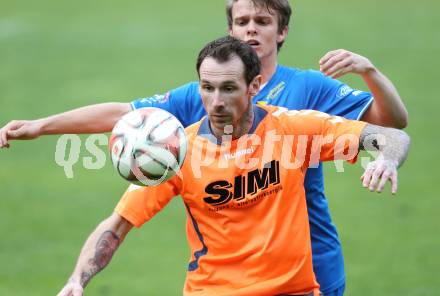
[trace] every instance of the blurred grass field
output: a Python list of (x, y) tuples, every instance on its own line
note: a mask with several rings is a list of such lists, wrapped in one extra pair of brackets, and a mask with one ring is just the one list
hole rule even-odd
[[(440, 197), (435, 188), (440, 179), (437, 151), (440, 144), (437, 134), (440, 124), (438, 113), (440, 103), (437, 96), (440, 43), (439, 3), (432, 0), (405, 1), (333, 1), (318, 0), (314, 1), (293, 1), (294, 16), (289, 38), (280, 54), (280, 63), (305, 68), (317, 68), (319, 59), (328, 49), (345, 48), (365, 55), (393, 80), (409, 110), (410, 124), (407, 130), (412, 137), (412, 147), (408, 161), (401, 169), (399, 195), (369, 193), (360, 186), (361, 166), (345, 165), (346, 173), (336, 173), (333, 163), (326, 165), (326, 188), (334, 221), (338, 227), (345, 254), (347, 278), (347, 295), (438, 295), (440, 287), (439, 269), (440, 265)], [(166, 91), (196, 78), (194, 67), (196, 54), (204, 44), (226, 32), (223, 1), (64, 1), (2, 1), (0, 5), (0, 127), (12, 119), (33, 119), (88, 104), (111, 101), (125, 101)], [(11, 149), (0, 152), (0, 295), (55, 295), (70, 275), (83, 242), (99, 221), (108, 216), (127, 185), (113, 170), (109, 159), (102, 170), (82, 169), (82, 157), (91, 155), (83, 147), (80, 160), (74, 167), (74, 179), (67, 179), (54, 159), (57, 136), (49, 136), (30, 142), (13, 142)], [(180, 200), (176, 199), (149, 223), (139, 230), (132, 231), (108, 268), (96, 277), (86, 289), (86, 295), (181, 295), (189, 253), (185, 238), (185, 213)], [(360, 78), (351, 76), (342, 79), (355, 87), (366, 89)]]

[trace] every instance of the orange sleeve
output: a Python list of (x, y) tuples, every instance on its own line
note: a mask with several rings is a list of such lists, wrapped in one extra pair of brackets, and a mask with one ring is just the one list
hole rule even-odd
[(360, 121), (348, 120), (340, 117), (336, 117), (339, 119), (334, 122), (331, 120), (326, 120), (324, 124), (324, 136), (333, 137), (333, 141), (323, 144), (320, 153), (320, 157), (321, 161), (338, 160), (344, 160), (352, 163), (356, 162), (359, 151), (359, 142), (360, 136), (367, 123)]
[(149, 220), (157, 213), (165, 207), (173, 197), (179, 194), (180, 190), (180, 182), (175, 182), (178, 177), (176, 176), (169, 181), (159, 185), (150, 187), (143, 187), (135, 185), (130, 185), (120, 200), (115, 209), (115, 212), (122, 216), (136, 227), (139, 227)]
[(303, 149), (307, 149), (306, 156), (307, 160), (306, 165), (316, 165), (319, 161), (340, 160), (345, 160), (353, 163), (356, 161), (359, 150), (359, 137), (366, 124), (365, 122), (349, 120), (341, 117), (328, 115), (328, 114), (312, 110), (304, 110), (302, 111), (289, 111), (284, 113), (280, 116), (280, 120), (287, 125), (288, 132), (296, 136), (303, 136), (307, 137), (307, 146)]

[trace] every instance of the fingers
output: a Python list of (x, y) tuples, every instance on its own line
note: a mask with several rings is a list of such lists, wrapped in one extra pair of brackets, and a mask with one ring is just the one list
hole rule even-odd
[(392, 194), (396, 194), (397, 192), (398, 187), (398, 183), (397, 172), (391, 176), (391, 187), (392, 185), (391, 190)]
[(26, 121), (12, 121), (10, 125), (6, 130), (7, 134), (7, 138), (12, 139), (17, 139), (22, 136), (25, 132)]
[(331, 77), (335, 79), (349, 73), (353, 73), (362, 75), (367, 73), (375, 68), (371, 61), (365, 57), (355, 53), (342, 49), (332, 51), (328, 52), (319, 62), (320, 66), (320, 71), (326, 75)]
[(15, 121), (11, 121), (1, 129), (0, 130), (0, 148), (9, 148), (8, 137), (8, 132), (18, 127), (19, 127), (19, 122)]
[(323, 56), (320, 60), (319, 63), (321, 65), (325, 64), (329, 59), (343, 51), (342, 49), (340, 49), (336, 50), (330, 51)]
[(7, 137), (7, 133), (5, 129), (3, 128), (4, 129), (0, 129), (0, 148), (8, 148), (9, 144), (8, 146)]
[(348, 61), (348, 65), (335, 71), (335, 73), (331, 73), (327, 76), (331, 76), (333, 79), (337, 79), (342, 76), (349, 73), (352, 73), (354, 68), (353, 69), (352, 61)]
[(339, 70), (347, 66), (353, 62), (350, 58), (350, 52), (349, 52), (341, 50), (329, 55), (327, 59), (324, 59), (324, 62), (320, 63), (320, 71), (324, 73), (325, 75), (330, 76), (335, 73)]
[(372, 176), (373, 173), (375, 169), (375, 165), (374, 163), (370, 163), (364, 173), (361, 178), (362, 180), (362, 184), (364, 188), (368, 188), (369, 187)]
[(377, 190), (378, 183), (383, 172), (382, 168), (376, 168), (372, 173), (372, 175), (368, 189), (372, 192), (376, 190)]
[(39, 136), (38, 131), (36, 124), (32, 121), (21, 120), (17, 121), (14, 120), (10, 122), (1, 129), (0, 130), (0, 148), (9, 148), (9, 140), (14, 139), (31, 139), (35, 138)]
[(397, 170), (396, 168), (379, 165), (377, 165), (374, 163), (370, 163), (363, 175), (361, 177), (363, 187), (368, 188), (371, 192), (375, 191), (379, 193), (383, 191), (387, 181), (390, 180), (391, 184), (391, 191), (394, 195), (397, 191)]
[(393, 174), (391, 170), (385, 170), (382, 174), (381, 178), (376, 190), (378, 192), (382, 192), (383, 189), (387, 181), (391, 179), (390, 178), (392, 175)]
[(82, 296), (83, 294), (83, 289), (80, 285), (76, 285), (68, 284), (56, 295), (59, 296)]

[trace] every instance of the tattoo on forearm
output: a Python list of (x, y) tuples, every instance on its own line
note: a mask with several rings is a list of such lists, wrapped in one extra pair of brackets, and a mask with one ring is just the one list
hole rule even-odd
[(94, 257), (89, 259), (88, 264), (89, 268), (81, 273), (81, 284), (84, 288), (92, 277), (104, 268), (110, 261), (114, 253), (117, 249), (120, 243), (120, 238), (112, 231), (105, 231), (101, 236), (98, 241), (95, 247), (95, 252)]
[(399, 166), (404, 162), (408, 154), (410, 143), (410, 139), (408, 135), (404, 132), (400, 130), (390, 128), (386, 128), (374, 125), (367, 124), (361, 134), (360, 139), (360, 146), (359, 146), (361, 150), (371, 150), (380, 151), (384, 158), (388, 160), (396, 161)]
[(80, 283), (82, 287), (85, 287), (94, 275), (97, 272), (93, 273), (92, 271), (85, 271), (81, 273)]

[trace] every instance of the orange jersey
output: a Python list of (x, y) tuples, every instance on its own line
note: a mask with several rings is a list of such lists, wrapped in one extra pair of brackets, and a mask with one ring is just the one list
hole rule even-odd
[(217, 143), (211, 133), (207, 117), (187, 128), (188, 152), (180, 175), (156, 187), (144, 187), (130, 186), (116, 208), (116, 212), (138, 227), (150, 219), (168, 203), (174, 196), (181, 195), (187, 210), (187, 235), (192, 255), (190, 259), (184, 290), (185, 295), (287, 295), (318, 293), (319, 287), (313, 272), (310, 236), (303, 180), (307, 167), (314, 162), (336, 159), (354, 160), (357, 156), (359, 136), (366, 123), (346, 120), (315, 111), (288, 111), (281, 108), (268, 106), (254, 107), (254, 123), (249, 134), (235, 140)]

